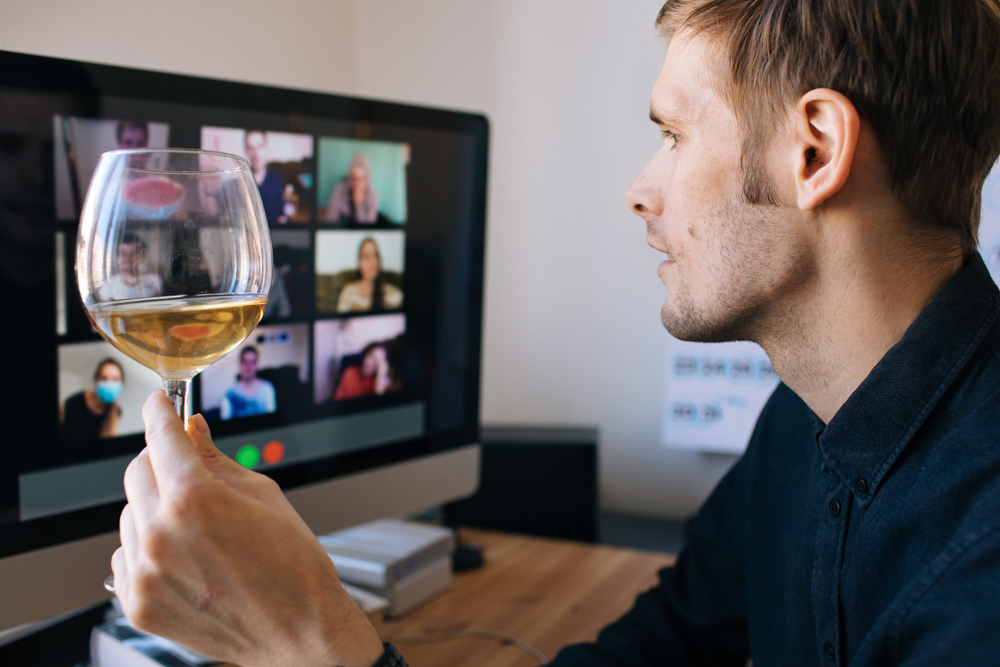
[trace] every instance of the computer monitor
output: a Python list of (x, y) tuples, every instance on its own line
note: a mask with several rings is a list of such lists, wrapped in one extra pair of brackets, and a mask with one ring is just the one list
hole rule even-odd
[[(207, 417), (219, 447), (235, 459), (276, 479), (315, 531), (324, 532), (380, 516), (425, 508), (474, 492), (478, 478), (478, 423), (488, 122), (479, 115), (34, 56), (0, 51), (0, 292), (5, 314), (0, 343), (6, 362), (0, 457), (0, 630), (100, 601), (124, 501), (122, 475), (129, 460), (144, 446), (140, 404), (160, 383), (156, 375), (119, 353), (96, 333), (81, 306), (73, 274), (79, 212), (99, 153), (121, 147), (190, 147), (240, 154), (253, 166), (273, 239), (275, 279), (265, 317), (249, 339), (194, 380), (194, 407)], [(134, 260), (118, 288), (153, 297), (168, 259), (159, 238), (139, 232), (133, 242)], [(215, 270), (209, 253), (202, 253), (201, 277), (210, 283)]]

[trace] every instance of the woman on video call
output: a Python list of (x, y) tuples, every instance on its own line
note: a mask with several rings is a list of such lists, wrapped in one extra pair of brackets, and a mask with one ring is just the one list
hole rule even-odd
[(369, 225), (387, 222), (384, 217), (379, 215), (380, 198), (378, 193), (371, 184), (371, 162), (369, 157), (362, 153), (356, 153), (351, 158), (347, 175), (335, 186), (326, 209), (325, 218), (327, 222)]
[(60, 418), (63, 441), (70, 443), (81, 443), (103, 438), (109, 438), (118, 435), (118, 425), (122, 411), (115, 402), (122, 392), (124, 385), (124, 372), (120, 363), (108, 357), (99, 363), (94, 375), (94, 387), (70, 396), (60, 407)]
[(398, 384), (394, 383), (392, 369), (389, 362), (389, 354), (385, 344), (380, 342), (367, 344), (361, 355), (361, 364), (347, 366), (343, 371), (337, 386), (334, 396), (335, 401), (374, 395), (379, 395), (398, 389)]
[(368, 237), (363, 240), (359, 248), (357, 275), (356, 280), (347, 284), (342, 290), (338, 299), (337, 312), (375, 311), (402, 307), (403, 292), (385, 281), (381, 268), (381, 256), (374, 238)]

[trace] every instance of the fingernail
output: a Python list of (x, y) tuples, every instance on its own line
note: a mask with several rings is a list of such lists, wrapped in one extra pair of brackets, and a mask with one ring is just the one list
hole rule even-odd
[(210, 430), (206, 421), (201, 414), (197, 414), (192, 417), (195, 427), (200, 434), (206, 437), (211, 437)]

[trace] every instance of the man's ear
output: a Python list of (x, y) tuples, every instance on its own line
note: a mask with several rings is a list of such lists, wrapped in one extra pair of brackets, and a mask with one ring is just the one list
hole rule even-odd
[(795, 132), (794, 144), (795, 178), (798, 209), (811, 211), (839, 191), (848, 178), (854, 159), (860, 128), (860, 118), (854, 105), (842, 94), (830, 89), (813, 89), (801, 97), (793, 113)]

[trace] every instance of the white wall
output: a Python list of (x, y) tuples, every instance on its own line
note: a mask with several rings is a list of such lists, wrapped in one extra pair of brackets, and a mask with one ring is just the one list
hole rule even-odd
[(652, 27), (661, 0), (614, 3), (598, 0), (506, 0), (486, 3), (457, 0), (289, 0), (284, 3), (224, 0), (142, 3), (119, 0), (5, 0), (0, 6), (0, 46), (6, 49), (480, 111), (491, 119), (491, 160), (482, 411), (484, 421), (496, 424), (596, 424), (601, 429), (601, 503), (608, 510), (681, 517), (693, 512), (731, 462), (732, 458), (662, 450), (658, 444), (665, 389), (665, 337), (657, 316), (665, 293), (655, 274), (658, 256), (645, 246), (643, 223), (625, 208), (624, 191), (661, 140), (647, 118), (649, 94), (665, 48)]
[(127, 0), (3, 0), (0, 4), (0, 45), (2, 49), (188, 74), (334, 92), (353, 92), (356, 87), (356, 37), (353, 0), (171, 0), (163, 2)]
[(692, 513), (732, 462), (732, 457), (665, 451), (659, 445), (666, 372), (665, 337), (658, 315), (666, 291), (654, 272), (661, 258), (645, 245), (645, 226), (624, 204), (624, 192), (662, 140), (648, 119), (649, 96), (665, 50), (652, 25), (663, 0), (634, 0), (624, 3), (597, 0), (470, 2), (461, 0), (365, 0), (357, 5), (360, 93), (370, 96), (486, 112), (492, 123), (482, 416), (487, 423), (598, 424), (601, 432), (601, 505), (608, 510), (680, 517)]

